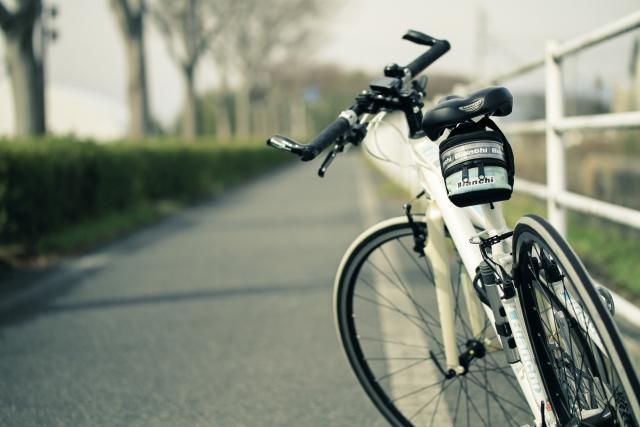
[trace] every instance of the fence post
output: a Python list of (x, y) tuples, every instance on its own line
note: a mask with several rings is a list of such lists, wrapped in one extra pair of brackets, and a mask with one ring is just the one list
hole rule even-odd
[(546, 90), (545, 94), (546, 114), (546, 169), (548, 193), (547, 206), (548, 217), (550, 222), (558, 231), (562, 235), (566, 237), (566, 213), (564, 208), (558, 204), (559, 195), (565, 190), (565, 165), (565, 153), (561, 135), (554, 127), (564, 115), (561, 64), (561, 59), (553, 57), (559, 43), (555, 41), (548, 41), (545, 50), (545, 76)]

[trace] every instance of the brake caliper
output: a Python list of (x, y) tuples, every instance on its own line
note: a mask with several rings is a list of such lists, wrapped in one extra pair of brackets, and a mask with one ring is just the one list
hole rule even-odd
[[(409, 202), (403, 205), (404, 211), (408, 221), (413, 233), (414, 245), (413, 250), (421, 257), (425, 256), (424, 250), (426, 239), (426, 228), (421, 227), (413, 221), (413, 216), (411, 212), (412, 206)], [(423, 191), (417, 198), (421, 197), (424, 193)]]

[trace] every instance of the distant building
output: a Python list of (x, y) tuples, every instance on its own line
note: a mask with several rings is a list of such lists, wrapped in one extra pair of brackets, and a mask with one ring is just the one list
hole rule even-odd
[[(47, 104), (47, 126), (49, 134), (72, 134), (79, 137), (88, 137), (100, 140), (107, 140), (120, 138), (126, 135), (127, 125), (127, 112), (124, 106), (102, 95), (76, 88), (50, 83), (47, 88), (46, 100)], [(14, 119), (13, 96), (9, 79), (0, 81), (0, 136), (10, 136), (14, 134)]]

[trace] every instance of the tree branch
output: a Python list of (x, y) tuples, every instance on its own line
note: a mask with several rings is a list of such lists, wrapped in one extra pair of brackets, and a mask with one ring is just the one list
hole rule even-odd
[(123, 31), (131, 35), (137, 34), (143, 31), (143, 24), (144, 14), (146, 13), (146, 9), (144, 0), (140, 0), (136, 3), (138, 7), (133, 6), (130, 0), (111, 0), (111, 6), (120, 22), (120, 25)]
[(182, 67), (185, 62), (175, 45), (175, 40), (176, 38), (175, 31), (172, 24), (164, 14), (154, 7), (149, 8), (150, 15), (160, 31), (166, 42), (166, 46), (170, 57), (178, 64)]
[(214, 39), (222, 32), (224, 26), (217, 24), (208, 29), (201, 37), (196, 47), (194, 54), (196, 56), (202, 56), (209, 47)]

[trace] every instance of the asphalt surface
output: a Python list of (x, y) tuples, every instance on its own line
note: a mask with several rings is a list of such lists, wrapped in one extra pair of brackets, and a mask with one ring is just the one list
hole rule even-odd
[(2, 315), (0, 328), (0, 426), (354, 426), (385, 425), (351, 373), (337, 341), (332, 316), (332, 285), (336, 269), (346, 247), (363, 228), (355, 200), (356, 188), (354, 170), (363, 166), (357, 156), (346, 157), (337, 162), (323, 181), (315, 177), (316, 164), (297, 165), (263, 177), (255, 183), (180, 214), (38, 277), (17, 279), (27, 292), (11, 304), (20, 306)]
[(351, 241), (367, 226), (398, 210), (398, 201), (382, 201), (374, 211), (363, 213), (357, 197), (363, 176), (370, 177), (359, 155), (338, 158), (323, 181), (315, 176), (316, 164), (297, 164), (263, 177), (250, 185), (186, 211), (82, 257), (72, 259), (45, 273), (14, 277), (2, 288), (22, 291), (0, 295), (0, 426), (386, 426), (352, 375), (335, 335), (332, 313), (332, 285), (339, 260)]

